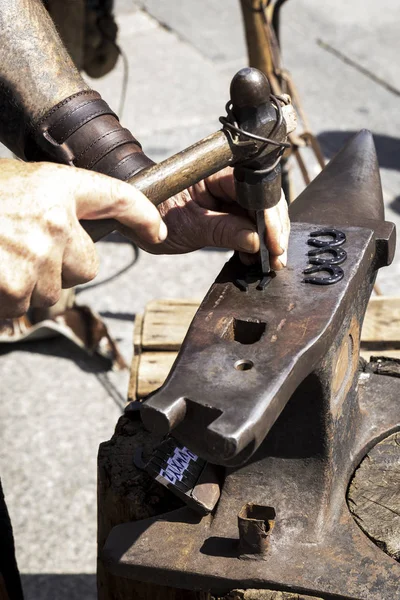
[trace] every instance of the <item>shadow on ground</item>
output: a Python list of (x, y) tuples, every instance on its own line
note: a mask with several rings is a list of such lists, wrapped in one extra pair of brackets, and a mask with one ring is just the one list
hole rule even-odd
[[(373, 134), (374, 141), (376, 148), (380, 168), (400, 171), (400, 139), (390, 136), (378, 134)], [(317, 136), (325, 156), (330, 159), (341, 149), (346, 142), (358, 132), (354, 131), (326, 131)], [(400, 194), (390, 203), (390, 207), (399, 214), (400, 212)]]
[(25, 600), (97, 600), (96, 581), (96, 576), (92, 574), (23, 574), (21, 575), (25, 598)]
[[(400, 140), (399, 138), (378, 134), (373, 134), (374, 141), (378, 157), (380, 167), (393, 170), (400, 170)], [(346, 142), (358, 132), (356, 131), (326, 131), (318, 135), (317, 138), (320, 143), (325, 156), (330, 159), (337, 153)]]
[(82, 371), (92, 373), (102, 373), (110, 370), (110, 361), (97, 355), (90, 355), (67, 339), (60, 336), (53, 338), (39, 341), (19, 342), (11, 344), (8, 343), (0, 344), (0, 355), (7, 354), (13, 352), (23, 352), (39, 354), (46, 356), (54, 356), (75, 362)]

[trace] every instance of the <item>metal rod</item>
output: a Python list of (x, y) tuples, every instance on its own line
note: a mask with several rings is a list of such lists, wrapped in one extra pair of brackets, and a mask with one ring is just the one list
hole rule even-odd
[(270, 261), (269, 252), (266, 245), (266, 230), (265, 217), (264, 210), (257, 210), (256, 213), (257, 231), (259, 236), (260, 244), (260, 255), (262, 271), (263, 275), (266, 275), (270, 273)]

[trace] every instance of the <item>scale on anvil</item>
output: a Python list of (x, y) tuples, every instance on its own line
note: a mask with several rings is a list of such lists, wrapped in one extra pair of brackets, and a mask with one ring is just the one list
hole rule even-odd
[[(371, 133), (363, 131), (351, 140), (290, 207), (292, 229), (287, 268), (271, 280), (262, 292), (250, 283), (246, 293), (236, 284), (242, 268), (235, 257), (226, 264), (197, 312), (167, 382), (145, 402), (142, 414), (145, 425), (159, 433), (172, 434), (179, 444), (204, 459), (226, 467), (219, 502), (212, 513), (202, 517), (187, 506), (153, 518), (117, 526), (110, 533), (101, 558), (115, 575), (180, 588), (223, 593), (236, 588), (265, 588), (356, 600), (394, 600), (399, 597), (400, 565), (373, 544), (354, 522), (346, 503), (346, 491), (353, 472), (367, 452), (379, 441), (400, 428), (399, 380), (374, 375), (360, 382), (358, 370), (360, 329), (378, 268), (391, 263), (395, 247), (395, 226), (384, 221), (383, 200), (376, 156)], [(319, 286), (304, 282), (311, 233), (327, 227), (345, 235), (346, 260), (340, 265), (344, 276), (332, 285)], [(260, 333), (243, 341), (243, 328), (247, 324)], [(242, 339), (235, 333), (240, 322)]]

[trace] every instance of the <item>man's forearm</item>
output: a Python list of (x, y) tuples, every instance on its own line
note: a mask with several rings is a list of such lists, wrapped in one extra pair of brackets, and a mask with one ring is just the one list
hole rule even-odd
[(23, 157), (25, 126), (36, 122), (55, 105), (67, 97), (88, 88), (72, 61), (58, 35), (52, 21), (40, 0), (0, 0), (0, 140), (19, 156)]

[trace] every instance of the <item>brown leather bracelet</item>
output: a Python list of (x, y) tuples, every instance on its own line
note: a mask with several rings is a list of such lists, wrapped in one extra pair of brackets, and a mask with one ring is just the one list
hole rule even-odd
[(71, 165), (100, 172), (122, 180), (127, 180), (144, 168), (155, 164), (142, 151), (141, 146), (128, 130), (120, 125), (118, 118), (98, 93), (92, 90), (86, 90), (70, 96), (55, 106), (27, 132), (25, 147), (25, 158), (29, 161), (49, 161)]

